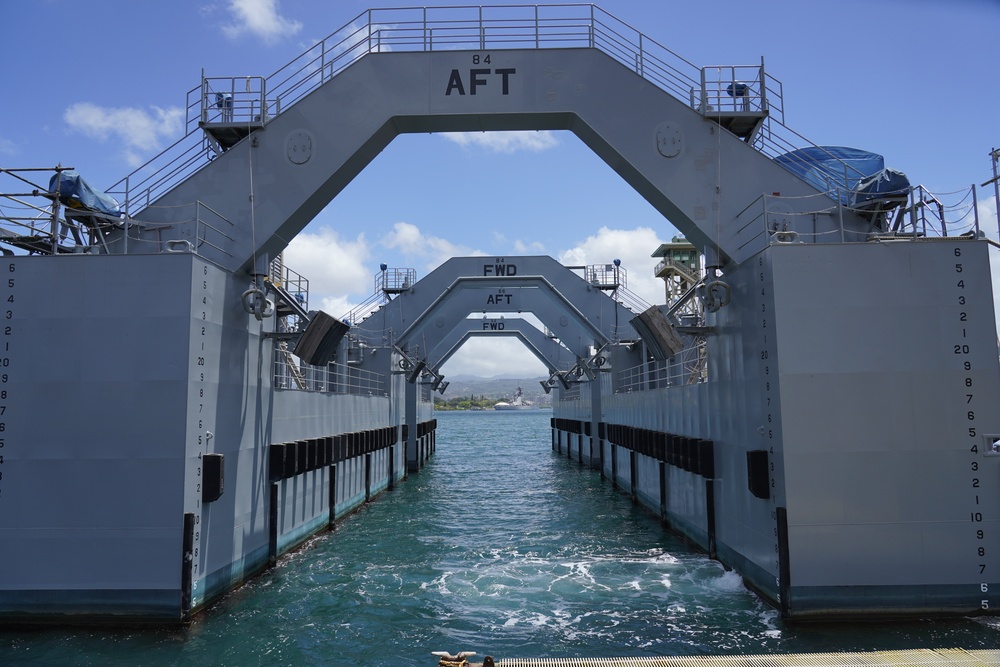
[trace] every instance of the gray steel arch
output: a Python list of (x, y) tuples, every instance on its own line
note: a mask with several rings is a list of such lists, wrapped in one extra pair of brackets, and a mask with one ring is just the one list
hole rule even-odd
[[(509, 130), (571, 130), (698, 247), (717, 249), (723, 259), (743, 260), (768, 245), (763, 212), (752, 209), (763, 193), (782, 192), (785, 207), (816, 207), (789, 197), (815, 195), (818, 191), (715, 123), (596, 48), (489, 51), (490, 66), (475, 65), (484, 59), (484, 51), (369, 53), (281, 113), (160, 198), (154, 207), (141, 211), (140, 218), (151, 223), (188, 223), (189, 210), (168, 207), (198, 202), (215, 217), (215, 226), (176, 225), (176, 236), (197, 245), (199, 253), (231, 270), (248, 269), (253, 259), (277, 254), (400, 133)], [(817, 235), (866, 231), (869, 223), (842, 210), (841, 219), (827, 211), (810, 216)], [(162, 239), (162, 228), (132, 231), (153, 242)]]
[(452, 258), (413, 285), (364, 321), (353, 324), (355, 334), (369, 340), (389, 341), (422, 360), (473, 313), (533, 313), (574, 356), (587, 357), (591, 347), (601, 347), (611, 342), (624, 339), (634, 340), (638, 337), (630, 322), (635, 314), (570, 269), (546, 256), (497, 258), (483, 257)]
[(467, 318), (452, 329), (428, 355), (428, 366), (437, 374), (444, 365), (471, 337), (517, 337), (533, 355), (544, 364), (550, 373), (570, 369), (577, 361), (572, 352), (551, 337), (547, 336), (530, 323), (522, 318)]

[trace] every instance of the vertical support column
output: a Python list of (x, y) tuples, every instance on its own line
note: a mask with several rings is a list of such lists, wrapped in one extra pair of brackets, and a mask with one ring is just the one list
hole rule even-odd
[(194, 555), (194, 543), (195, 513), (184, 513), (184, 521), (182, 555), (182, 572), (180, 598), (180, 613), (182, 622), (189, 622), (191, 617)]
[[(665, 522), (667, 519), (667, 464), (663, 461), (659, 461), (659, 483), (660, 505), (660, 514), (661, 520)], [(712, 513), (714, 519), (714, 510)]]
[(633, 503), (637, 502), (637, 457), (635, 449), (629, 449), (630, 462), (629, 460), (630, 468), (630, 496)]
[(785, 507), (777, 507), (776, 511), (778, 558), (779, 572), (778, 581), (779, 585), (780, 609), (782, 616), (787, 618), (790, 611), (790, 571), (789, 554), (787, 512)]
[(394, 484), (395, 454), (396, 444), (394, 443), (388, 447), (388, 480), (387, 484), (388, 490), (394, 490)]
[(407, 449), (406, 442), (406, 438), (402, 437), (404, 426), (397, 426), (397, 441), (400, 446), (400, 458), (402, 465), (402, 474), (401, 476), (404, 481), (408, 479), (408, 467), (406, 464), (406, 453)]
[(275, 567), (277, 560), (278, 524), (278, 508), (279, 484), (277, 482), (270, 484), (269, 513), (269, 542), (268, 561), (269, 567)]
[(371, 499), (372, 455), (371, 453), (366, 453), (364, 461), (365, 469), (365, 498), (366, 502)]
[(406, 441), (406, 460), (407, 470), (411, 472), (418, 472), (421, 464), (420, 454), (418, 449), (417, 428), (417, 410), (418, 388), (415, 383), (405, 383), (405, 422), (407, 426)]
[(606, 442), (603, 437), (599, 437), (599, 454), (600, 460), (599, 464), (600, 474), (600, 478), (603, 482), (606, 478), (605, 471), (605, 446)]
[(611, 474), (612, 486), (616, 489), (618, 488), (617, 475), (617, 462), (618, 446), (611, 442)]
[(714, 489), (714, 479), (705, 479), (706, 491), (706, 514), (708, 541), (708, 554), (710, 558), (717, 559), (716, 526)]
[(337, 485), (337, 464), (332, 464), (328, 466), (329, 484), (328, 509), (329, 514), (328, 523), (328, 527), (331, 531), (335, 529), (336, 511)]
[[(590, 456), (590, 468), (594, 470), (594, 438), (602, 438), (604, 434), (602, 432), (601, 426), (603, 422), (603, 412), (601, 400), (601, 374), (597, 371), (595, 379), (590, 382), (591, 388), (591, 402), (589, 428), (589, 435), (591, 439)], [(603, 470), (603, 457), (602, 455), (601, 467)]]

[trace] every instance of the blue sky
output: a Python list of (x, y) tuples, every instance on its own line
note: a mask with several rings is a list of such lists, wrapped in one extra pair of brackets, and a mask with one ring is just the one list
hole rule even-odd
[[(772, 0), (701, 3), (648, 0), (608, 0), (599, 6), (696, 65), (754, 65), (763, 57), (767, 71), (783, 83), (786, 125), (816, 144), (849, 145), (884, 154), (886, 163), (936, 192), (951, 192), (990, 178), (989, 150), (1000, 145), (997, 37), (1000, 32), (999, 0)], [(108, 187), (181, 136), (186, 92), (199, 84), (202, 68), (208, 76), (267, 76), (370, 7), (399, 7), (409, 3), (366, 0), (0, 0), (0, 81), (6, 94), (0, 115), (0, 167), (74, 165), (94, 186)], [(312, 304), (339, 316), (370, 293), (379, 263), (415, 268), (420, 276), (453, 254), (548, 254), (568, 263), (603, 263), (620, 256), (629, 272), (629, 287), (649, 301), (662, 301), (662, 286), (652, 276), (651, 251), (677, 231), (569, 133), (530, 133), (519, 135), (405, 135), (396, 139), (310, 226), (288, 250), (288, 265), (312, 280)], [(541, 366), (512, 339), (501, 365), (495, 353), (483, 354), (485, 341), (472, 342), (445, 367), (446, 374), (542, 373)], [(996, 237), (996, 222), (986, 227)]]

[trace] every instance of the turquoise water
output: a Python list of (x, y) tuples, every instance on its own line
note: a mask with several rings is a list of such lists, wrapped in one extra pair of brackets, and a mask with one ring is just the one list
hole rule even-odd
[(1000, 623), (996, 620), (927, 621), (896, 624), (831, 624), (786, 627), (775, 612), (743, 587), (740, 578), (661, 529), (657, 519), (611, 489), (598, 475), (550, 451), (549, 411), (496, 412), (439, 413), (438, 452), (423, 470), (282, 561), (276, 569), (256, 579), (200, 615), (189, 629), (168, 631), (57, 630), (0, 633), (0, 664), (57, 665), (435, 665), (431, 650), (471, 650), (497, 657), (567, 657), (685, 655), (947, 647), (990, 648), (1000, 646)]

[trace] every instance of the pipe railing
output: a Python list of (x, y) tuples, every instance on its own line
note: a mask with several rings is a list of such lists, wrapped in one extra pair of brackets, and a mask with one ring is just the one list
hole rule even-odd
[(652, 360), (617, 372), (615, 393), (626, 393), (703, 383), (708, 381), (707, 362), (707, 347), (705, 342), (701, 342), (696, 345), (679, 352), (672, 363), (668, 360), (660, 361)]
[[(540, 5), (474, 6), (369, 9), (265, 78), (251, 77), (251, 95), (262, 110), (260, 123), (267, 121), (369, 53), (393, 51), (433, 51), (466, 49), (597, 48), (683, 101), (700, 82), (701, 69), (593, 4)], [(215, 153), (194, 119), (205, 122), (204, 112), (215, 102), (215, 90), (206, 98), (205, 80), (188, 93), (187, 135), (108, 189), (122, 200), (126, 214), (134, 214), (209, 162)], [(230, 77), (234, 106), (239, 81), (245, 81), (247, 77)], [(225, 110), (225, 99), (217, 110), (220, 114)]]
[[(753, 136), (752, 145), (771, 158), (808, 146), (822, 149), (784, 125), (783, 92), (781, 82), (767, 74), (763, 65), (699, 67), (593, 4), (500, 5), (369, 9), (265, 78), (228, 77), (235, 105), (238, 94), (247, 97), (250, 111), (260, 108), (260, 123), (265, 123), (367, 54), (393, 51), (494, 50), (534, 48), (597, 48), (678, 99), (710, 116), (706, 104), (729, 111), (764, 114), (761, 129)], [(133, 215), (208, 163), (217, 153), (192, 118), (202, 121), (219, 91), (207, 90), (204, 76), (202, 83), (188, 94), (187, 135), (110, 188), (109, 192), (120, 199), (126, 215)], [(832, 179), (826, 195), (841, 198), (861, 176), (845, 163), (843, 181)]]
[(339, 363), (333, 363), (323, 366), (317, 366), (306, 364), (290, 353), (276, 347), (274, 352), (273, 379), (275, 389), (368, 396), (387, 396), (385, 375)]
[[(933, 194), (922, 185), (912, 186), (904, 192), (885, 198), (892, 205), (882, 210), (869, 207), (836, 206), (830, 200), (838, 201), (843, 195), (839, 192), (795, 198), (816, 200), (814, 205), (800, 203), (793, 207), (782, 203), (789, 198), (775, 195), (762, 195), (756, 199), (737, 216), (737, 235), (741, 247), (754, 243), (760, 236), (769, 236), (768, 243), (807, 243), (852, 242), (886, 238), (940, 238), (968, 235), (979, 239), (981, 232), (976, 185), (972, 184), (967, 188), (946, 193)], [(865, 231), (845, 230), (842, 217), (845, 210), (873, 220), (872, 229)], [(816, 224), (819, 217), (837, 216), (836, 230), (817, 231), (828, 226)]]

